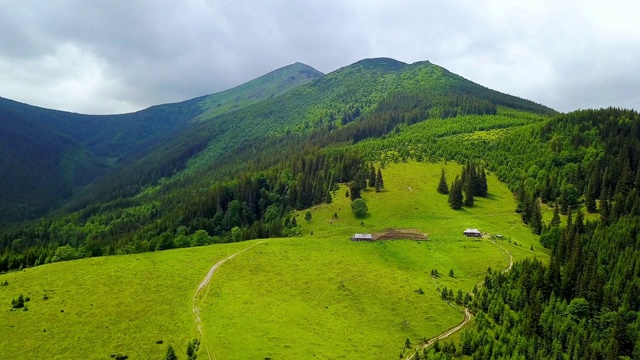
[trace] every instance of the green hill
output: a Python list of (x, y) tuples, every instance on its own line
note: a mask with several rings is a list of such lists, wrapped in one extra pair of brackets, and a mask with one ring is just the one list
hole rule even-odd
[[(231, 228), (240, 227), (244, 239), (286, 235), (289, 230), (280, 226), (292, 209), (301, 209), (326, 201), (328, 192), (338, 183), (352, 180), (367, 159), (364, 153), (345, 151), (341, 146), (398, 133), (405, 126), (451, 119), (455, 125), (462, 116), (508, 114), (501, 117), (491, 117), (493, 126), (504, 127), (537, 121), (554, 112), (546, 107), (482, 87), (429, 62), (407, 64), (391, 59), (365, 59), (323, 76), (303, 64), (294, 64), (222, 93), (174, 104), (156, 106), (133, 114), (94, 117), (35, 108), (7, 101), (26, 119), (39, 124), (48, 123), (52, 129), (70, 139), (76, 150), (68, 151), (64, 167), (57, 166), (52, 183), (66, 189), (66, 207), (41, 221), (11, 229), (0, 236), (1, 245), (6, 249), (0, 269), (46, 263), (54, 260), (56, 248), (69, 245), (77, 252), (71, 257), (145, 251), (177, 246), (167, 238), (180, 230), (188, 236), (202, 229), (222, 242), (231, 240)], [(36, 204), (26, 204), (25, 210), (32, 210), (40, 201), (49, 205), (29, 214), (37, 215), (60, 205), (63, 201), (55, 191), (35, 200)], [(44, 178), (28, 182), (34, 189), (49, 188)], [(30, 256), (14, 251), (12, 243), (21, 238), (19, 249), (31, 249)], [(47, 161), (58, 165), (60, 155), (53, 151)], [(13, 213), (5, 221), (25, 218), (24, 213)], [(72, 185), (68, 184), (72, 174), (84, 175)], [(22, 173), (27, 179), (34, 170), (27, 166)]]
[[(515, 203), (508, 189), (493, 176), (489, 177), (490, 198), (479, 200), (477, 206), (461, 213), (447, 208), (446, 196), (436, 193), (436, 182), (443, 167), (452, 175), (462, 168), (453, 162), (446, 165), (410, 162), (390, 165), (385, 169), (385, 191), (378, 193), (369, 190), (363, 194), (371, 209), (363, 227), (351, 213), (344, 185), (337, 189), (332, 203), (311, 208), (313, 219), (302, 225), (303, 237), (264, 240), (221, 266), (197, 301), (204, 335), (198, 334), (192, 309), (195, 291), (211, 266), (221, 259), (256, 243), (246, 242), (131, 255), (95, 258), (55, 263), (0, 275), (0, 284), (6, 282), (0, 289), (0, 358), (34, 357), (89, 358), (122, 354), (130, 358), (162, 356), (169, 344), (184, 358), (189, 341), (197, 337), (202, 343), (199, 358), (206, 358), (206, 347), (218, 359), (253, 358), (300, 358), (314, 355), (319, 358), (396, 358), (407, 336), (414, 344), (424, 337), (429, 338), (462, 320), (459, 311), (442, 301), (435, 285), (466, 292), (483, 279), (488, 267), (498, 270), (508, 267), (508, 261), (498, 247), (487, 240), (463, 238), (464, 227), (474, 226), (490, 233), (500, 232), (506, 237), (501, 244), (517, 260), (535, 255), (546, 260), (546, 252), (529, 248), (539, 242), (513, 211)], [(375, 231), (398, 227), (420, 228), (429, 234), (429, 241), (392, 240), (373, 243), (354, 243), (348, 239), (356, 231)], [(21, 294), (31, 299), (26, 304), (28, 311), (11, 311), (11, 301)], [(428, 273), (437, 268), (442, 276), (434, 280)], [(453, 278), (446, 274), (452, 269), (456, 272)]]
[(4, 131), (0, 135), (0, 146), (5, 164), (0, 169), (0, 227), (18, 221), (36, 218), (58, 207), (101, 176), (114, 171), (162, 145), (190, 127), (194, 121), (208, 118), (282, 95), (292, 89), (308, 82), (323, 74), (305, 65), (297, 63), (279, 69), (240, 86), (222, 92), (172, 104), (157, 105), (131, 114), (97, 116), (78, 114), (36, 107), (0, 98), (0, 125)]

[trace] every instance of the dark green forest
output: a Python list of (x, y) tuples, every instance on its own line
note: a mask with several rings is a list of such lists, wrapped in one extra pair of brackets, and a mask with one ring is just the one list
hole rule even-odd
[[(541, 233), (541, 243), (552, 250), (551, 262), (546, 265), (537, 260), (526, 260), (515, 264), (510, 272), (493, 272), (485, 278), (484, 285), (467, 304), (475, 314), (474, 327), (463, 332), (459, 344), (439, 344), (419, 354), (417, 358), (434, 359), (453, 358), (465, 355), (480, 359), (612, 359), (640, 357), (640, 303), (638, 296), (640, 289), (640, 201), (638, 194), (640, 187), (640, 117), (637, 112), (617, 109), (579, 111), (555, 117), (536, 126), (526, 127), (493, 143), (494, 152), (484, 157), (488, 168), (493, 169), (511, 185), (519, 200), (519, 210), (534, 232)], [(568, 216), (567, 224), (562, 227), (556, 215), (549, 224), (542, 223), (539, 213), (541, 203), (547, 203)], [(521, 171), (506, 176), (500, 172), (500, 165), (509, 153), (521, 154), (510, 161)], [(583, 211), (599, 213), (599, 221), (586, 221)], [(525, 141), (518, 141), (518, 135), (529, 134)]]

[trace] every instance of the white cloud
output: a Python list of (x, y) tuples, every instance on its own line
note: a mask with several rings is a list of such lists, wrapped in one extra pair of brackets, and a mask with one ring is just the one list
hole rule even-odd
[(90, 113), (110, 113), (115, 108), (126, 111), (136, 110), (137, 106), (119, 97), (122, 89), (118, 79), (110, 78), (105, 71), (107, 65), (103, 60), (73, 44), (62, 44), (54, 53), (48, 54), (36, 59), (31, 59), (17, 63), (0, 59), (0, 82), (4, 84), (4, 90), (14, 94), (13, 99), (20, 101), (37, 104), (44, 107)]
[(0, 96), (43, 106), (82, 112), (101, 113), (131, 111), (155, 104), (183, 100), (232, 87), (281, 66), (300, 61), (327, 72), (367, 57), (386, 56), (407, 62), (429, 60), (482, 85), (539, 102), (562, 111), (610, 104), (638, 109), (638, 87), (640, 55), (640, 25), (635, 21), (640, 5), (629, 1), (614, 2), (529, 0), (523, 1), (423, 0), (371, 1), (357, 0), (297, 1), (293, 0), (253, 1), (192, 0), (177, 2), (166, 0), (91, 2), (81, 0), (39, 1), (6, 0), (5, 12), (0, 13)]

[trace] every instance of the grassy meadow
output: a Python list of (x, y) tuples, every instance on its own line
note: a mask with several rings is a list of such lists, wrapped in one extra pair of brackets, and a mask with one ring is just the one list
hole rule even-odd
[[(290, 359), (301, 358), (335, 359), (340, 358), (392, 358), (398, 356), (406, 338), (415, 343), (426, 337), (432, 337), (461, 321), (463, 315), (442, 301), (430, 273), (434, 268), (442, 275), (437, 281), (439, 286), (467, 291), (484, 278), (487, 268), (504, 269), (509, 263), (495, 245), (486, 240), (467, 239), (462, 236), (463, 229), (473, 227), (487, 233), (501, 234), (506, 238), (499, 243), (518, 260), (527, 256), (548, 257), (538, 244), (538, 240), (514, 212), (515, 202), (507, 188), (492, 176), (488, 178), (490, 196), (486, 199), (477, 198), (475, 207), (456, 211), (448, 208), (447, 197), (436, 192), (441, 169), (445, 168), (450, 182), (462, 170), (459, 164), (430, 164), (410, 162), (389, 165), (383, 171), (385, 190), (379, 193), (369, 191), (363, 194), (370, 212), (363, 220), (352, 215), (345, 185), (336, 191), (332, 203), (311, 208), (312, 219), (308, 224), (304, 220), (305, 210), (298, 213), (303, 234), (301, 238), (268, 241), (242, 255), (242, 260), (231, 262), (220, 269), (204, 301), (203, 314), (207, 340), (218, 359), (252, 358)], [(387, 228), (415, 228), (429, 234), (429, 241), (392, 240), (380, 242), (350, 242), (352, 233), (374, 233)], [(455, 277), (447, 276), (452, 268)], [(425, 294), (415, 293), (421, 288)]]
[[(192, 308), (192, 298), (196, 288), (211, 266), (220, 259), (251, 244), (245, 243), (213, 246), (120, 256), (102, 257), (50, 264), (15, 272), (0, 274), (0, 283), (7, 281), (9, 286), (0, 286), (0, 359), (107, 359), (112, 354), (128, 355), (130, 359), (161, 359), (170, 343), (181, 358), (185, 358), (187, 342), (196, 336)], [(26, 303), (28, 310), (11, 311), (11, 301), (21, 294), (32, 299)], [(162, 339), (162, 344), (155, 343)]]
[[(516, 260), (530, 256), (548, 257), (537, 239), (513, 211), (516, 204), (509, 190), (492, 176), (488, 176), (489, 198), (477, 198), (475, 207), (456, 211), (448, 207), (447, 196), (435, 192), (441, 169), (445, 168), (450, 183), (460, 171), (461, 165), (408, 162), (388, 165), (382, 170), (386, 189), (379, 193), (363, 192), (370, 212), (364, 219), (357, 219), (352, 215), (345, 185), (336, 191), (332, 203), (311, 208), (312, 220), (305, 223), (303, 210), (298, 217), (303, 236), (296, 238), (263, 240), (258, 245), (227, 262), (217, 270), (200, 303), (205, 344), (217, 359), (292, 359), (301, 358), (340, 359), (353, 358), (382, 359), (397, 357), (407, 336), (413, 343), (436, 335), (461, 321), (462, 314), (442, 301), (430, 273), (433, 268), (440, 272), (437, 286), (468, 291), (483, 278), (487, 268), (504, 269), (508, 262), (495, 245), (486, 240), (463, 238), (462, 231), (470, 226), (486, 233), (505, 235), (499, 242)], [(0, 275), (0, 282), (8, 281), (9, 285), (0, 287), (0, 358), (15, 359), (66, 358), (103, 359), (113, 354), (128, 355), (130, 359), (161, 359), (169, 344), (175, 348), (179, 358), (184, 358), (188, 341), (197, 336), (192, 310), (192, 299), (197, 286), (214, 263), (253, 244), (245, 242), (131, 255), (94, 258), (51, 264)], [(390, 240), (378, 242), (350, 242), (352, 233), (374, 233), (388, 228), (415, 228), (429, 234), (429, 241)], [(11, 300), (22, 294), (30, 297), (27, 311), (11, 311)], [(203, 348), (199, 358), (207, 358)], [(447, 276), (454, 269), (454, 277)]]

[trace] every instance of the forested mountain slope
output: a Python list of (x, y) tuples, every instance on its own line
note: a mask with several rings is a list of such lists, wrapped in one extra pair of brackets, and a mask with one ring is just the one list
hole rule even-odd
[[(536, 260), (516, 263), (512, 271), (487, 275), (483, 287), (468, 305), (476, 313), (475, 326), (463, 333), (459, 343), (440, 344), (426, 351), (419, 351), (418, 358), (437, 359), (466, 355), (479, 359), (513, 358), (518, 359), (611, 359), (640, 357), (640, 304), (637, 295), (640, 290), (640, 196), (640, 116), (636, 111), (611, 109), (577, 111), (542, 122), (523, 126), (513, 131), (493, 130), (472, 135), (462, 134), (424, 145), (417, 154), (431, 154), (436, 149), (445, 149), (449, 159), (479, 159), (511, 185), (519, 201), (518, 210), (534, 232), (541, 233), (541, 243), (552, 250), (551, 263), (546, 265)], [(414, 137), (421, 133), (417, 129), (387, 140), (387, 144), (419, 145)], [(545, 204), (554, 208), (554, 217), (544, 222), (540, 210)]]
[(154, 106), (134, 113), (118, 115), (85, 115), (41, 108), (0, 98), (0, 125), (4, 131), (0, 135), (0, 147), (3, 155), (0, 170), (0, 226), (13, 222), (37, 217), (59, 206), (84, 186), (91, 183), (101, 175), (127, 164), (190, 127), (194, 121), (207, 120), (221, 113), (233, 111), (261, 101), (279, 96), (322, 75), (316, 69), (297, 63), (276, 70), (242, 85), (222, 92), (177, 103)]
[[(62, 211), (39, 221), (6, 231), (1, 239), (4, 250), (2, 268), (7, 269), (78, 257), (157, 250), (190, 245), (189, 237), (204, 231), (210, 241), (286, 236), (296, 234), (296, 224), (290, 217), (291, 210), (304, 208), (330, 200), (329, 192), (340, 182), (362, 179), (369, 168), (365, 161), (365, 152), (348, 146), (366, 139), (385, 138), (415, 124), (428, 126), (445, 121), (463, 126), (468, 118), (491, 119), (493, 126), (508, 127), (541, 121), (554, 112), (546, 107), (482, 87), (429, 62), (407, 64), (391, 59), (365, 59), (279, 95), (214, 116), (206, 121), (194, 121), (179, 132), (142, 151), (132, 153), (116, 168), (92, 183)], [(293, 65), (304, 77), (310, 71), (302, 65)], [(477, 126), (472, 119), (470, 132)], [(20, 246), (12, 246), (18, 238)]]

